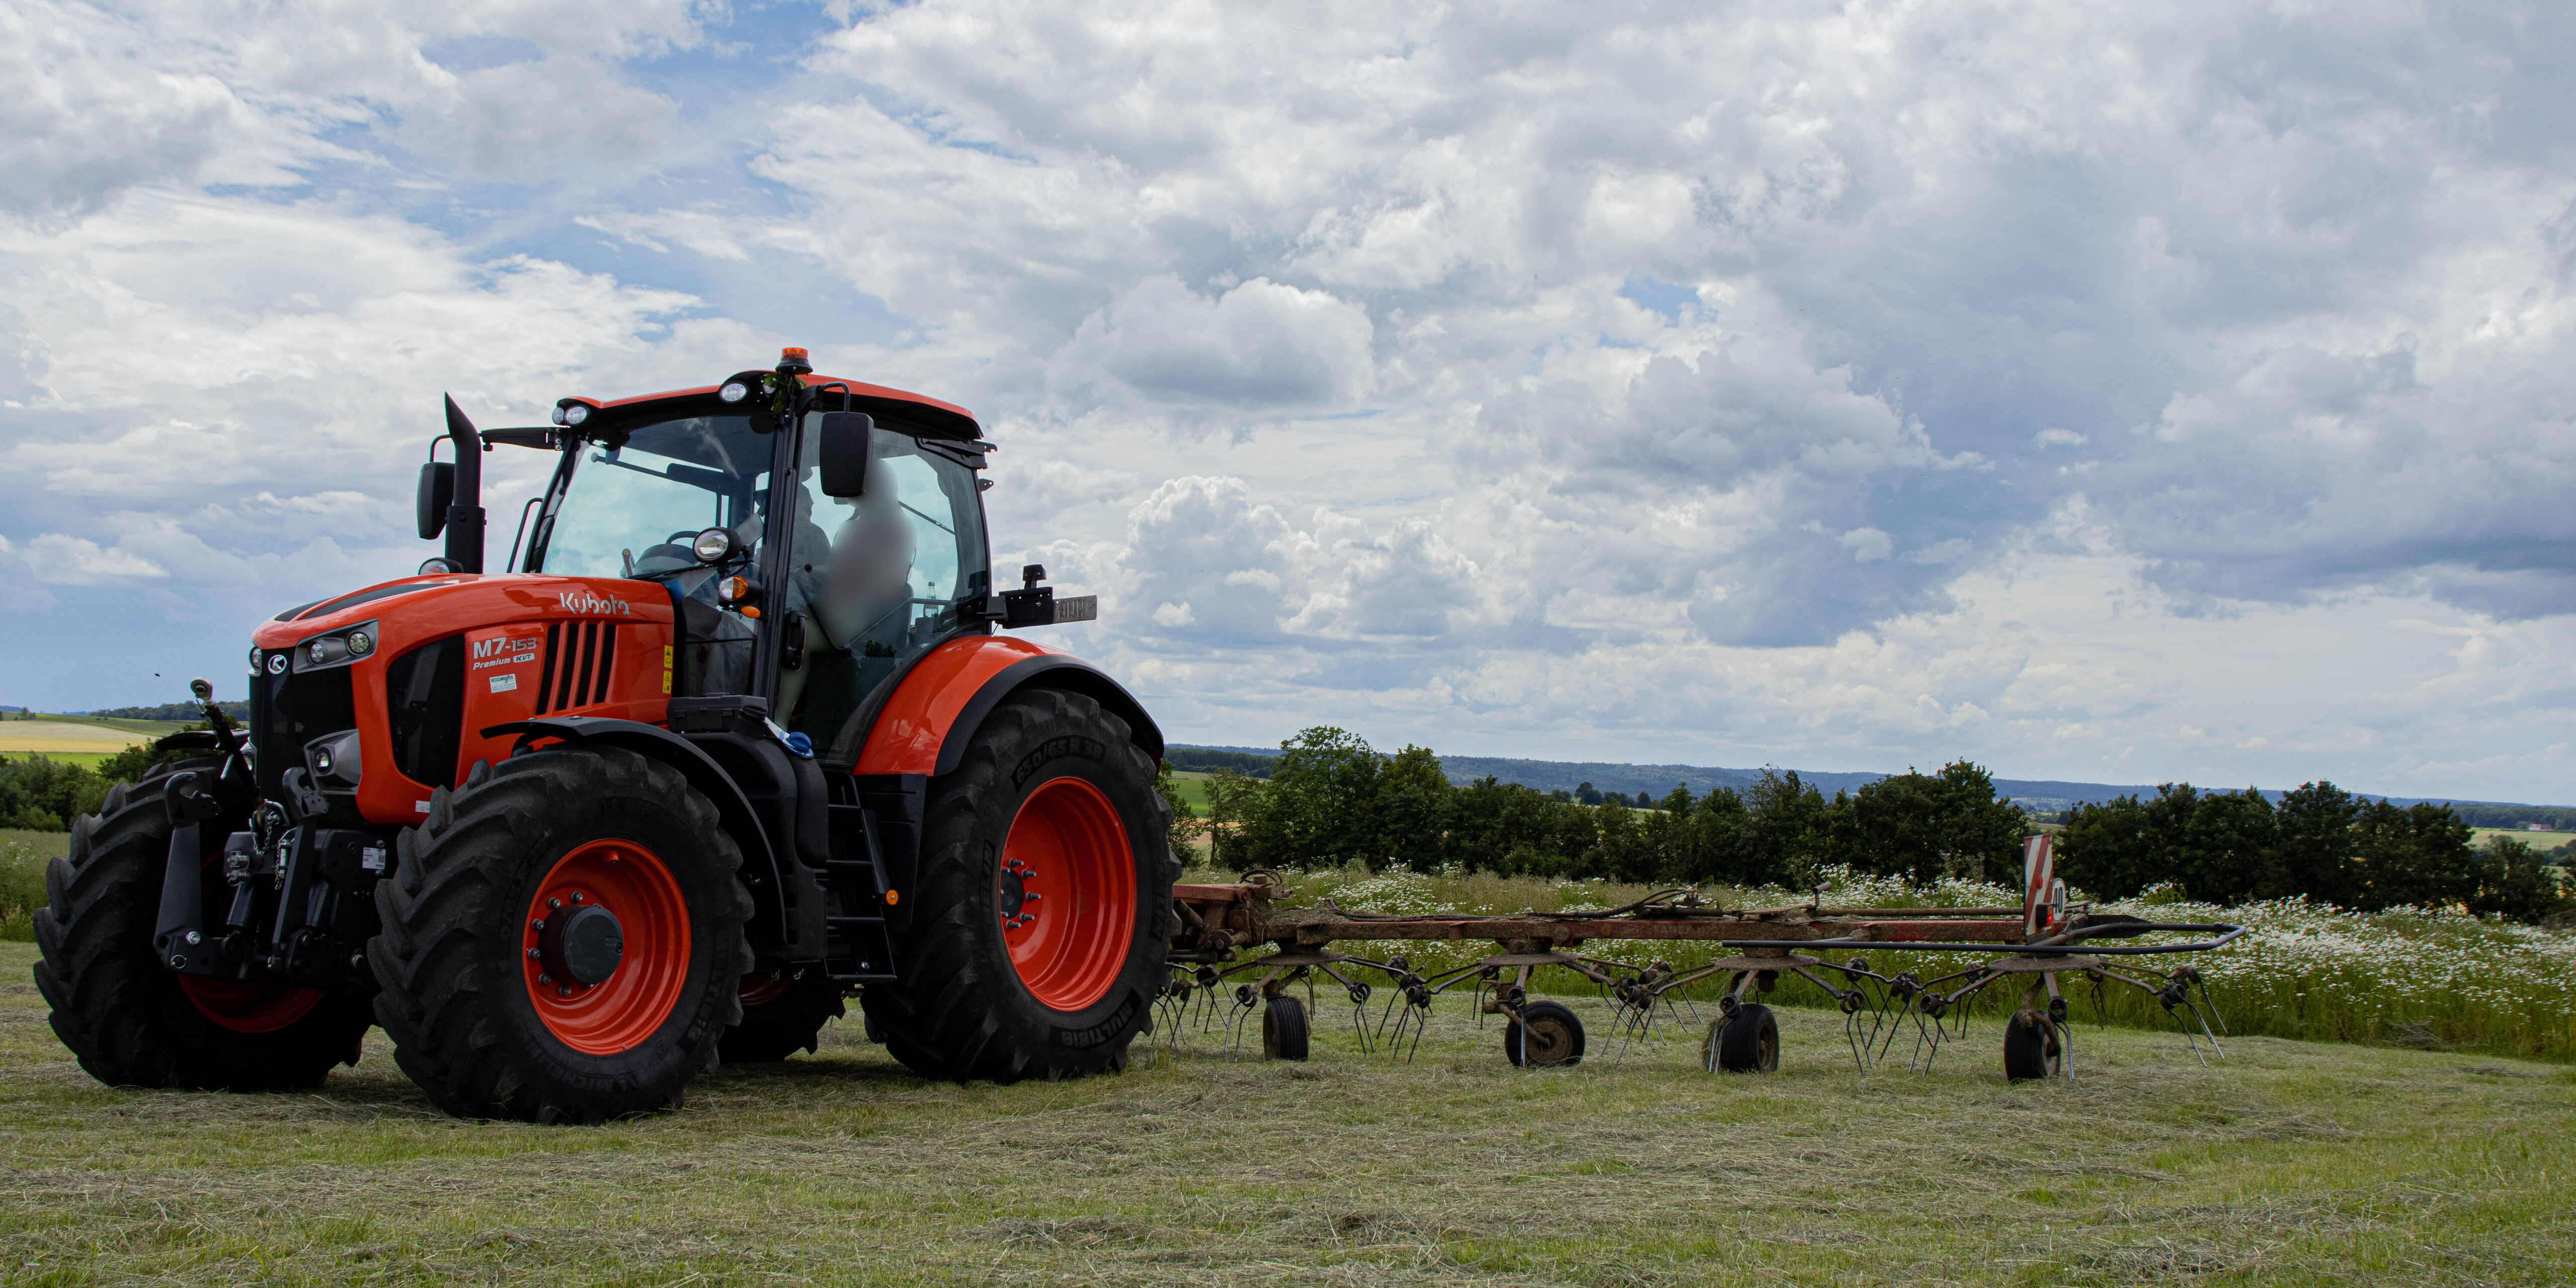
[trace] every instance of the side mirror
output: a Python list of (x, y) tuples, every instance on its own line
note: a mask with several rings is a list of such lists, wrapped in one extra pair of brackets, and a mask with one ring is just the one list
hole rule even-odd
[(416, 494), (416, 518), (419, 537), (424, 540), (436, 539), (443, 530), (455, 493), (455, 467), (452, 463), (430, 462), (424, 464), (419, 475)]
[(864, 494), (870, 458), (873, 421), (869, 414), (858, 412), (826, 412), (821, 415), (819, 429), (819, 483), (822, 494), (833, 497), (858, 497)]

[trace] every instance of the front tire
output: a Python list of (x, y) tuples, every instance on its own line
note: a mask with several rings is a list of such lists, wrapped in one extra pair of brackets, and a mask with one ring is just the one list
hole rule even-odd
[(1133, 744), (1128, 725), (1089, 697), (1052, 690), (1013, 693), (986, 716), (958, 768), (930, 785), (912, 928), (894, 937), (898, 983), (867, 985), (862, 1005), (892, 1054), (925, 1076), (956, 1080), (1058, 1078), (1123, 1068), (1130, 1041), (1151, 1022), (1152, 1003), (1168, 974), (1164, 955), (1177, 925), (1169, 890), (1179, 868), (1168, 847), (1168, 808), (1153, 788), (1154, 762)]
[(459, 1117), (594, 1122), (678, 1105), (688, 1079), (717, 1062), (719, 1041), (742, 1016), (737, 980), (753, 959), (744, 931), (753, 906), (738, 876), (740, 851), (720, 827), (716, 808), (671, 767), (619, 748), (560, 747), (477, 766), (461, 789), (434, 793), (427, 822), (399, 836), (395, 874), (377, 887), (383, 930), (368, 953), (380, 982), (377, 1018), (394, 1039), (398, 1064), (440, 1108)]
[[(249, 1091), (314, 1087), (335, 1064), (356, 1064), (371, 1016), (364, 996), (322, 992), (278, 981), (226, 981), (176, 974), (158, 959), (154, 938), (173, 825), (162, 793), (170, 774), (187, 770), (211, 777), (222, 765), (218, 757), (156, 765), (134, 786), (113, 786), (98, 814), (75, 820), (67, 856), (50, 862), (46, 876), (48, 905), (32, 917), (41, 953), (33, 978), (51, 1008), (50, 1025), (86, 1071), (108, 1085)], [(201, 865), (218, 859), (232, 819), (201, 823)], [(210, 897), (228, 900), (230, 891), (217, 874)]]

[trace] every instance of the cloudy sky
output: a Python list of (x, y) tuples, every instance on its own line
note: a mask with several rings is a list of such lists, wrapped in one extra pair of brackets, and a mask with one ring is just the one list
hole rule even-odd
[[(1970, 755), (2010, 776), (2286, 786), (2316, 776), (2396, 794), (2576, 801), (2576, 310), (2576, 9), (2554, 4), (2258, 3), (1094, 4), (558, 0), (412, 5), (304, 0), (6, 0), (0, 54), (0, 701), (63, 709), (171, 699), (192, 673), (234, 692), (247, 630), (266, 613), (415, 566), (408, 488), (447, 389), (484, 425), (535, 421), (554, 398), (697, 384), (804, 343), (825, 369), (963, 402), (996, 436), (995, 563), (1045, 562), (1062, 588), (1102, 595), (1102, 622), (1060, 636), (1132, 684), (1178, 740), (1261, 745), (1317, 721), (1457, 753), (1882, 770)], [(501, 453), (489, 504), (506, 525), (536, 456)]]

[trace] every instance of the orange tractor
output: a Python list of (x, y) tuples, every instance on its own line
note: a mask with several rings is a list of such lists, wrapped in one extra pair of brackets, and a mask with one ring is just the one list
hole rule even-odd
[[(979, 473), (990, 445), (968, 411), (918, 394), (814, 374), (800, 349), (706, 387), (618, 400), (562, 399), (549, 426), (476, 431), (451, 399), (446, 412), (456, 459), (422, 468), (419, 531), (447, 543), (417, 574), (282, 612), (253, 632), (247, 731), (207, 705), (213, 731), (182, 736), (203, 752), (114, 791), (50, 869), (36, 974), (56, 1031), (92, 1075), (114, 1085), (247, 1089), (312, 1086), (382, 1024), (403, 1070), (441, 1107), (461, 1116), (588, 1122), (677, 1104), (699, 1070), (807, 1050), (855, 991), (874, 1035), (911, 1068), (941, 1079), (1059, 1077), (1121, 1067), (1166, 981), (1164, 953), (1176, 926), (1166, 807), (1152, 786), (1163, 739), (1143, 707), (1111, 677), (1067, 654), (995, 631), (1091, 617), (1092, 599), (1058, 599), (1032, 565), (1016, 590), (991, 586)], [(503, 570), (485, 572), (479, 457), (499, 446), (555, 452), (551, 481), (525, 507)]]

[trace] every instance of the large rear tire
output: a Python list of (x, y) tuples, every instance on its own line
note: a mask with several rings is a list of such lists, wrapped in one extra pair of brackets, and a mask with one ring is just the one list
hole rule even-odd
[(744, 929), (753, 905), (739, 878), (740, 851), (720, 827), (717, 809), (669, 766), (621, 749), (564, 746), (478, 766), (460, 789), (435, 792), (427, 821), (398, 837), (396, 871), (377, 887), (383, 930), (368, 952), (381, 985), (376, 1015), (395, 1042), (397, 1063), (437, 1105), (458, 1117), (587, 1123), (677, 1106), (689, 1079), (717, 1062), (719, 1041), (742, 1014), (737, 981), (753, 960)]
[(1168, 808), (1153, 789), (1154, 763), (1133, 744), (1127, 724), (1088, 697), (1052, 690), (1015, 693), (986, 716), (958, 768), (930, 784), (912, 928), (894, 938), (898, 983), (866, 985), (861, 1003), (892, 1054), (920, 1073), (954, 1080), (1069, 1077), (1124, 1067), (1128, 1045), (1151, 1021), (1152, 1003), (1167, 975), (1165, 952), (1177, 925), (1169, 890), (1179, 868), (1168, 847)]
[[(355, 1064), (372, 1018), (364, 995), (330, 994), (276, 981), (230, 982), (176, 974), (159, 960), (153, 943), (173, 826), (162, 792), (169, 775), (185, 770), (214, 775), (222, 761), (200, 758), (154, 766), (138, 784), (112, 787), (98, 815), (81, 817), (73, 826), (67, 856), (49, 863), (46, 878), (49, 906), (33, 914), (41, 955), (34, 981), (51, 1007), (50, 1025), (88, 1073), (109, 1085), (247, 1091), (313, 1087), (337, 1064)], [(200, 864), (213, 864), (237, 819), (202, 823)], [(218, 876), (211, 889), (229, 893)]]

